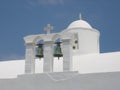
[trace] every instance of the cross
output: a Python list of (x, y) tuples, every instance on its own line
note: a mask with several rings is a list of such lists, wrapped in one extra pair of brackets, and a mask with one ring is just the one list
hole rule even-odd
[(52, 26), (49, 24), (48, 23), (46, 27), (44, 27), (44, 30), (48, 33), (46, 34), (50, 34), (50, 31), (53, 30), (53, 26)]
[(80, 12), (79, 17), (81, 21), (82, 19), (82, 14)]

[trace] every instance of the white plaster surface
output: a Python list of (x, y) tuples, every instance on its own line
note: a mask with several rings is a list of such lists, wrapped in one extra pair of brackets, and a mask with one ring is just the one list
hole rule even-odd
[[(24, 74), (25, 70), (25, 60), (12, 60), (10, 61), (4, 61), (0, 62), (0, 79), (5, 78), (17, 78), (17, 74), (18, 75)], [(62, 72), (63, 70), (62, 66), (63, 68), (63, 61), (62, 63), (63, 58), (60, 58), (58, 61), (58, 58), (54, 58), (54, 72)], [(41, 59), (36, 59), (35, 62), (35, 73), (43, 73), (43, 59), (39, 60)]]
[(23, 60), (15, 60), (13, 61), (4, 61), (0, 62), (0, 78), (16, 78), (18, 74), (23, 74), (24, 72), (25, 65), (25, 61)]
[(87, 54), (100, 53), (100, 45), (99, 47), (100, 43), (100, 40), (99, 42), (100, 36), (100, 32), (97, 30), (96, 29), (84, 28), (78, 27), (80, 28), (76, 27), (75, 28), (67, 29), (66, 29), (60, 33), (64, 35), (66, 33), (71, 33), (77, 37), (78, 42), (78, 46), (79, 54)]
[(74, 64), (73, 69), (73, 70), (77, 70), (80, 71), (78, 72), (82, 74), (89, 73), (94, 73), (109, 72), (113, 72), (120, 71), (120, 52), (116, 52), (112, 53), (108, 53), (98, 54), (93, 54), (83, 55), (77, 56), (77, 55), (73, 57), (73, 66)]
[[(116, 72), (120, 71), (120, 52), (113, 52), (111, 53), (95, 54), (81, 55), (77, 55), (73, 57), (73, 65), (72, 70), (75, 71), (79, 71), (80, 74), (96, 73), (109, 72)], [(23, 60), (16, 60), (14, 61), (6, 61), (0, 62), (0, 78), (16, 78), (18, 74), (19, 75), (24, 74), (25, 65), (25, 61)], [(58, 61), (58, 58), (54, 58), (54, 72), (62, 72), (63, 70), (63, 58), (60, 58)], [(37, 59), (36, 58), (35, 73), (43, 73), (43, 64), (44, 60), (42, 58), (41, 60)]]
[(82, 28), (80, 27), (84, 28), (87, 28), (92, 29), (92, 26), (87, 22), (83, 20), (77, 20), (75, 21), (74, 21), (69, 25), (67, 29), (76, 28)]
[(0, 90), (120, 90), (120, 72), (110, 73), (93, 74), (86, 74), (82, 75), (76, 72), (63, 72), (59, 73), (52, 73), (36, 74), (28, 74), (17, 77), (19, 78), (11, 79), (0, 79)]

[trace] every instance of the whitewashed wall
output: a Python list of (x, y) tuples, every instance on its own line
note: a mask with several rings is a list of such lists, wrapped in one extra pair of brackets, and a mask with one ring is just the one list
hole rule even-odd
[[(108, 53), (98, 54), (80, 55), (77, 55), (73, 57), (73, 71), (79, 71), (80, 74), (94, 73), (109, 72), (113, 72), (120, 71), (120, 52), (116, 52), (112, 53)], [(0, 62), (0, 79), (3, 78), (15, 78), (18, 76), (16, 75), (24, 74), (25, 65), (25, 61), (23, 60), (16, 60), (12, 61), (4, 61)], [(54, 72), (62, 72), (63, 70), (63, 58), (60, 58), (59, 61), (56, 57), (54, 60)], [(36, 59), (36, 63), (35, 68), (36, 66), (35, 72), (38, 73), (42, 73), (43, 71), (43, 60)]]
[(73, 62), (73, 70), (77, 70), (80, 71), (78, 72), (82, 74), (89, 73), (94, 73), (107, 72), (111, 72), (120, 71), (120, 52), (116, 52), (114, 53), (110, 53), (96, 54), (87, 55), (75, 56), (72, 58), (74, 59)]
[[(16, 78), (18, 74), (19, 75), (24, 74), (25, 70), (25, 60), (12, 60), (10, 61), (4, 61), (0, 62), (0, 79), (3, 78)], [(62, 72), (63, 70), (63, 58), (60, 58), (58, 61), (58, 58), (54, 58), (54, 72)], [(44, 60), (43, 59), (39, 60), (41, 59), (36, 59), (35, 64), (36, 64), (35, 67), (35, 73), (43, 73), (43, 62)]]

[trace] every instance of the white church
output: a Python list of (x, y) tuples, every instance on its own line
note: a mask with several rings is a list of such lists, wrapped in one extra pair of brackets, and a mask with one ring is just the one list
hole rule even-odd
[(43, 29), (46, 30), (46, 34), (29, 35), (24, 37), (25, 45), (26, 48), (25, 53), (25, 60), (17, 60), (0, 62), (0, 90), (120, 90), (120, 52), (118, 52), (100, 53), (100, 34), (99, 30), (96, 29), (91, 26), (87, 21), (83, 20), (80, 15), (80, 19), (72, 22), (67, 28), (58, 33), (51, 33), (51, 29), (52, 31), (54, 27), (49, 24)]

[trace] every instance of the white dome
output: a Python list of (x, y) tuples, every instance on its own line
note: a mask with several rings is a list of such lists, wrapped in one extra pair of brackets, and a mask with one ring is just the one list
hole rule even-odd
[(92, 26), (87, 22), (83, 20), (79, 20), (72, 22), (68, 27), (67, 29), (76, 28), (85, 28), (92, 29)]

